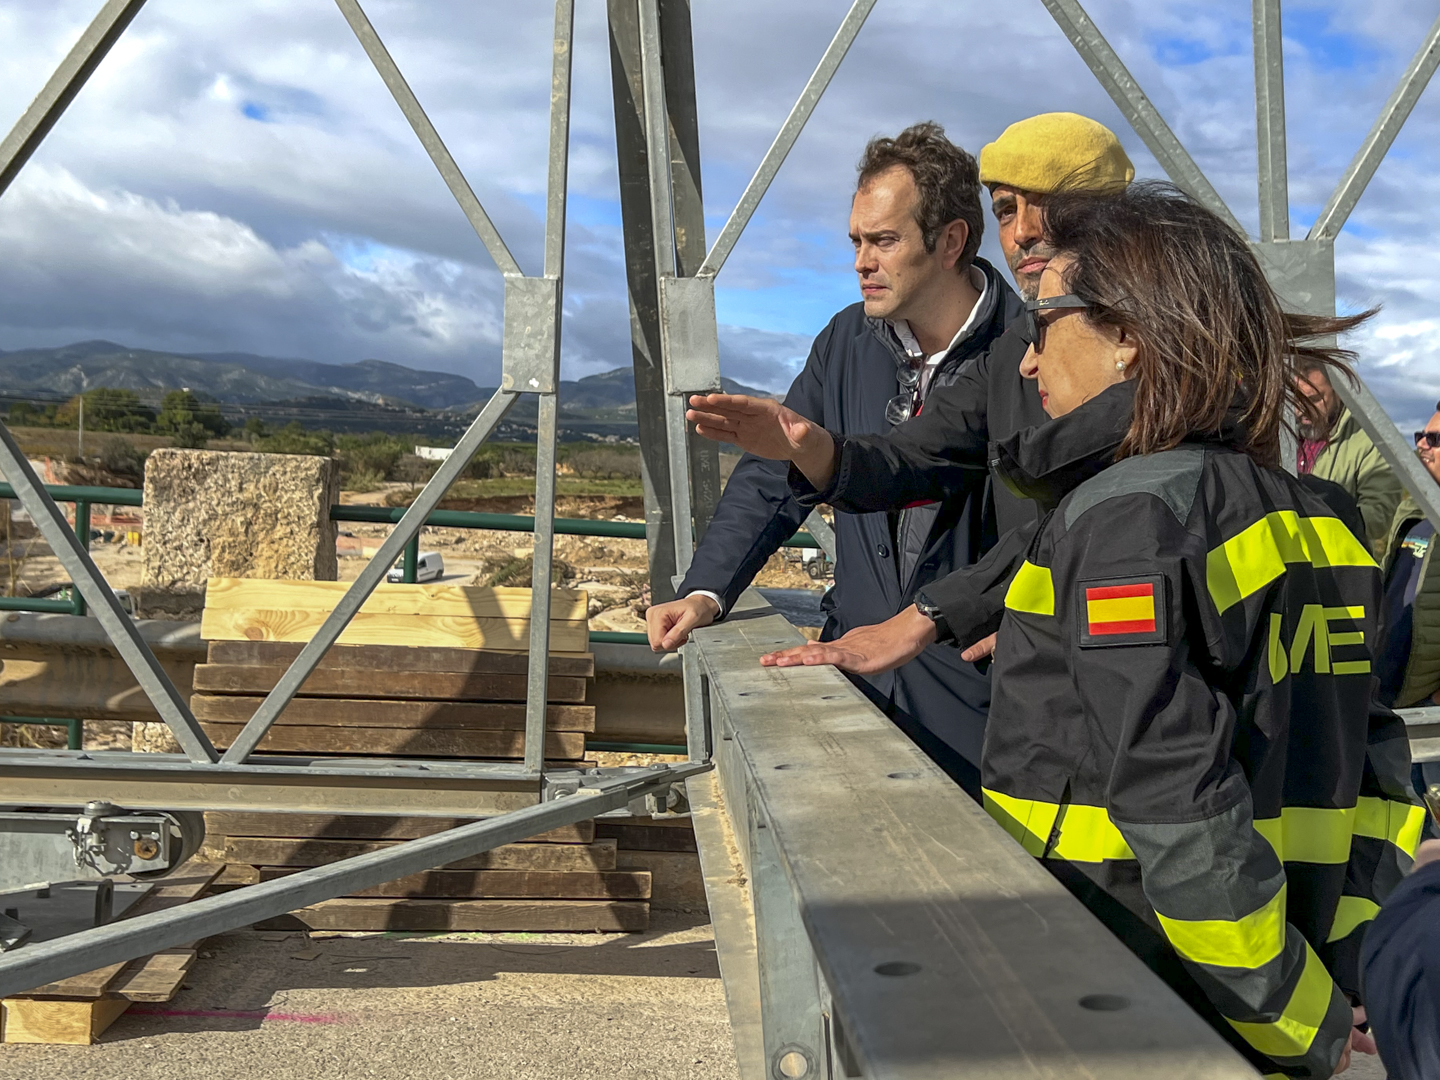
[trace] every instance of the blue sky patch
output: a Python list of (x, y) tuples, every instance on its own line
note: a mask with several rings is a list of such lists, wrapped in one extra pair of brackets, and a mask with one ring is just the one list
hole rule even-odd
[(270, 112), (265, 106), (253, 101), (245, 101), (241, 107), (241, 111), (243, 115), (250, 119), (261, 122), (270, 122)]

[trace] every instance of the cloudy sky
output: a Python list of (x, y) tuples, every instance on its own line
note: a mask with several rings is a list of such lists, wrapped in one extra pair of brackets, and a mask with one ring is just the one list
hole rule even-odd
[[(498, 380), (500, 278), (335, 7), (326, 0), (151, 0), (0, 204), (0, 350), (104, 338), (135, 346), (188, 351), (246, 351), (340, 362), (370, 357)], [(752, 385), (783, 389), (828, 316), (856, 298), (845, 226), (855, 158), (867, 137), (931, 117), (974, 152), (1017, 118), (1061, 108), (1093, 115), (1117, 130), (1143, 176), (1160, 171), (1036, 0), (1001, 4), (881, 0), (720, 279), (719, 312), (725, 373)], [(551, 17), (544, 1), (369, 0), (373, 21), (522, 265), (533, 273), (541, 262)], [(1342, 306), (1385, 305), (1380, 319), (1355, 339), (1368, 377), (1403, 428), (1427, 416), (1440, 392), (1440, 223), (1440, 89), (1422, 99), (1336, 246)], [(1256, 223), (1253, 84), (1248, 5), (1244, 0), (1092, 0), (1088, 10), (1244, 224)], [(1284, 6), (1292, 231), (1303, 236), (1434, 16), (1432, 0), (1293, 0)], [(708, 234), (713, 239), (848, 6), (843, 0), (694, 0), (697, 76)], [(571, 379), (630, 362), (603, 0), (578, 0), (563, 362)], [(8, 0), (0, 9), (0, 127), (17, 118), (98, 6), (97, 0)]]

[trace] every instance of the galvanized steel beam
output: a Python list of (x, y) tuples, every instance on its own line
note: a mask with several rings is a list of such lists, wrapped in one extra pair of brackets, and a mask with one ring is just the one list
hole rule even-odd
[(337, 5), (434, 164), (474, 230), (503, 274), (520, 275), (522, 271), (386, 48), (357, 0), (336, 0)]
[(632, 773), (598, 780), (566, 797), (516, 811), (501, 818), (472, 823), (431, 836), (254, 885), (34, 945), (0, 956), (0, 997), (261, 921), (339, 895), (363, 889), (464, 858), (627, 805), (710, 768), (708, 764), (686, 763), (637, 769)]
[(107, 0), (25, 112), (0, 144), (0, 194), (4, 193), (144, 4), (144, 0)]
[(1145, 144), (1175, 184), (1222, 218), (1243, 235), (1245, 231), (1186, 150), (1077, 0), (1043, 0), (1047, 9)]
[(1338, 236), (1346, 221), (1440, 63), (1440, 16), (1437, 16), (1400, 80), (1327, 203), (1311, 228), (1307, 238), (1314, 240), (1332, 240)]
[(1280, 0), (1253, 0), (1253, 29), (1257, 132), (1259, 206), (1259, 238), (1262, 242), (1289, 239), (1288, 189), (1281, 19)]

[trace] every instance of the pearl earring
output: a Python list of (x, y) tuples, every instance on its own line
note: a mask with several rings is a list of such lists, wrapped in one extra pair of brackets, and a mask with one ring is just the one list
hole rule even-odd
[(1116, 369), (1123, 372), (1126, 367), (1126, 362), (1122, 360), (1117, 360), (1115, 364)]

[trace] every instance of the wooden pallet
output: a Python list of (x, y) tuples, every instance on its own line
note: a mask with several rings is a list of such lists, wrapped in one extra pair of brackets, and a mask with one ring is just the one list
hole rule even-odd
[[(642, 929), (647, 925), (652, 875), (642, 868), (616, 868), (617, 839), (596, 837), (597, 824), (586, 820), (437, 869), (414, 874), (311, 907), (289, 919), (266, 922), (266, 928), (364, 930), (448, 930), (605, 931)], [(287, 876), (304, 867), (329, 863), (468, 823), (462, 820), (413, 817), (243, 813), (206, 814), (208, 850), (228, 863), (218, 888), (234, 888)]]
[[(38, 987), (0, 1002), (0, 1042), (90, 1045), (134, 1002), (167, 1002), (179, 992), (186, 974), (197, 957), (195, 946), (183, 946), (99, 969)], [(222, 868), (191, 863), (159, 882), (121, 918), (159, 912), (197, 898), (213, 883)]]

